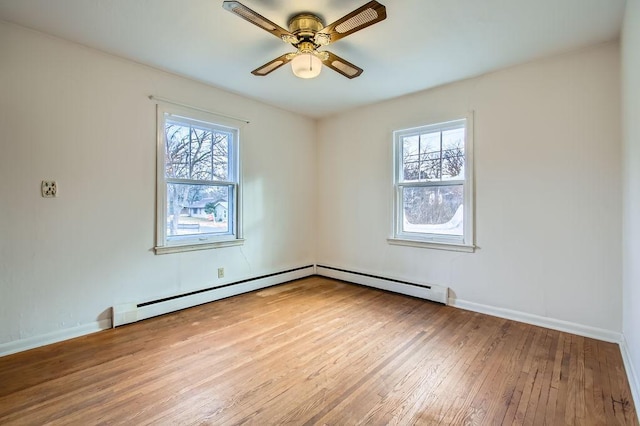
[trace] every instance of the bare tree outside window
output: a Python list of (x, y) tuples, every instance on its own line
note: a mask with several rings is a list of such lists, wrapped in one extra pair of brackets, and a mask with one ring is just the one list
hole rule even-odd
[(239, 129), (223, 117), (198, 109), (174, 105), (157, 104), (157, 195), (156, 254), (165, 254), (243, 244), (241, 229), (239, 157)]
[[(229, 203), (229, 185), (216, 185), (204, 184), (213, 181), (226, 182), (229, 177), (229, 139), (231, 134), (178, 121), (167, 120), (165, 127), (165, 178), (170, 179), (183, 179), (193, 181), (203, 181), (203, 184), (168, 184), (167, 189), (168, 217), (168, 236), (181, 235), (192, 233), (216, 232), (216, 227), (194, 221), (185, 221), (184, 218), (205, 213), (203, 208), (198, 207), (197, 202), (205, 199), (214, 200), (208, 203), (222, 202)], [(216, 224), (218, 228), (229, 223)], [(229, 227), (225, 226), (224, 232), (228, 232)], [(197, 224), (201, 226), (188, 226)]]
[(393, 135), (394, 151), (394, 191), (393, 236), (387, 240), (391, 244), (469, 252), (474, 252), (474, 231), (473, 210), (474, 204), (473, 181), (473, 112), (462, 118), (395, 131)]
[[(464, 128), (450, 130), (416, 134), (405, 137), (402, 141), (402, 174), (404, 182), (437, 182), (464, 179)], [(442, 225), (451, 222), (463, 203), (463, 185), (435, 185), (427, 186), (405, 187), (402, 194), (404, 213), (408, 228), (418, 229), (417, 225)]]

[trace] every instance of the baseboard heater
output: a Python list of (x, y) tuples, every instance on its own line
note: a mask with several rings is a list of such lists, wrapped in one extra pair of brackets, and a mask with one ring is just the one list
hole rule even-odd
[(333, 278), (345, 281), (403, 294), (433, 301), (441, 303), (446, 305), (448, 301), (448, 287), (436, 286), (438, 285), (416, 283), (359, 272), (351, 271), (334, 267), (322, 265), (316, 265), (316, 274), (322, 276)]
[(315, 268), (313, 264), (296, 268), (234, 282), (215, 287), (203, 289), (147, 302), (119, 304), (112, 307), (112, 324), (114, 328), (123, 325), (210, 302), (248, 292), (280, 284), (297, 279), (307, 277), (315, 274)]

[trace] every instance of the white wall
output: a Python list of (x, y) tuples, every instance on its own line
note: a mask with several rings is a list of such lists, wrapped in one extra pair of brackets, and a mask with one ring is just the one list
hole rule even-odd
[[(352, 111), (320, 121), (318, 148), (318, 236), (317, 263), (391, 277), (448, 286), (457, 300), (517, 311), (619, 333), (621, 329), (621, 163), (619, 44), (609, 43), (575, 53), (531, 63)], [(468, 110), (475, 110), (476, 228), (478, 250), (474, 254), (390, 245), (385, 240), (391, 233), (392, 193), (392, 131), (463, 116)]]
[[(0, 330), (0, 345), (108, 320), (110, 307), (120, 303), (146, 301), (313, 263), (448, 286), (457, 299), (618, 332), (622, 326), (620, 94), (619, 46), (614, 42), (564, 56), (539, 61), (353, 111), (317, 122), (211, 87), (8, 24), (0, 23)], [(160, 256), (153, 255), (155, 221), (155, 111), (149, 93), (252, 120), (242, 128), (245, 246)], [(471, 254), (387, 245), (391, 224), (391, 131), (459, 116), (475, 109), (477, 252)], [(638, 305), (638, 272), (626, 265), (624, 331), (638, 366), (639, 336), (632, 308)], [(41, 179), (58, 180), (60, 197), (43, 200), (39, 193)], [(637, 256), (639, 237), (627, 238), (626, 257)], [(627, 197), (626, 218), (636, 217), (640, 208)], [(627, 31), (627, 51), (637, 49), (637, 30), (633, 40)], [(226, 279), (216, 279), (216, 268), (225, 267)], [(627, 219), (625, 232), (638, 231)], [(627, 186), (624, 193), (633, 195), (639, 188)]]
[(628, 0), (622, 36), (622, 56), (623, 130), (623, 278), (623, 334), (625, 338), (623, 353), (635, 398), (636, 407), (640, 406), (640, 238), (640, 0)]
[[(214, 88), (8, 24), (0, 23), (0, 300), (0, 345), (92, 324), (110, 318), (109, 308), (115, 304), (145, 301), (314, 263), (315, 219), (315, 140), (297, 135), (315, 135), (316, 122)], [(153, 253), (155, 222), (155, 104), (146, 98), (150, 93), (252, 121), (241, 129), (242, 162), (244, 173), (244, 224), (245, 246), (158, 256)], [(58, 180), (59, 198), (40, 198), (40, 180)], [(217, 279), (216, 268), (225, 267), (225, 279)]]

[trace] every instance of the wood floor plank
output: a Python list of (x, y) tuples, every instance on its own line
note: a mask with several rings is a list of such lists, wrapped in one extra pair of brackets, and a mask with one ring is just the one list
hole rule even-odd
[[(631, 409), (633, 403), (631, 397), (629, 386), (626, 385), (625, 377), (620, 351), (608, 345), (600, 345), (606, 355), (605, 359), (606, 365), (606, 370), (609, 380), (611, 394), (609, 403), (613, 411), (618, 424), (624, 424), (631, 419), (637, 420), (637, 411)], [(621, 379), (624, 382), (620, 383)]]
[[(457, 412), (453, 417), (453, 423), (460, 424), (481, 424), (486, 416), (490, 406), (489, 399), (500, 399), (497, 389), (494, 385), (498, 382), (505, 366), (504, 362), (509, 358), (509, 354), (514, 352), (519, 341), (511, 338), (511, 328), (513, 324), (507, 320), (501, 328), (501, 332), (493, 343), (496, 347), (495, 352), (490, 356), (486, 356), (480, 373), (474, 383), (466, 386), (467, 391), (461, 400), (461, 405)], [(443, 423), (448, 422), (448, 418), (444, 418)]]
[[(430, 388), (428, 393), (422, 398), (421, 405), (417, 407), (420, 413), (417, 420), (422, 423), (431, 424), (441, 423), (450, 412), (450, 408), (456, 406), (464, 378), (468, 371), (473, 368), (474, 360), (481, 358), (483, 350), (491, 337), (485, 327), (479, 327), (475, 319), (475, 314), (470, 314), (469, 319), (470, 330), (460, 335), (454, 345), (457, 351), (456, 355), (452, 357), (446, 368), (439, 374), (436, 380), (437, 385)], [(423, 407), (432, 407), (428, 410), (419, 409)]]
[[(332, 387), (335, 382), (352, 383), (358, 380), (363, 373), (368, 371), (371, 365), (380, 359), (384, 359), (392, 349), (394, 345), (381, 345), (374, 340), (365, 337), (371, 333), (375, 333), (379, 328), (386, 328), (389, 324), (385, 321), (381, 321), (373, 323), (358, 325), (367, 331), (363, 335), (353, 336), (357, 341), (341, 342), (345, 345), (333, 345), (329, 342), (319, 342), (318, 346), (309, 350), (310, 354), (318, 353), (323, 354), (315, 357), (309, 364), (314, 367), (309, 371), (304, 371), (306, 377), (312, 382), (321, 381), (322, 386), (318, 392), (326, 397), (332, 396), (325, 391), (327, 386)], [(287, 417), (302, 418), (310, 412), (312, 407), (317, 411), (331, 402), (323, 399), (321, 407), (317, 402), (319, 398), (315, 395), (310, 395), (304, 392), (302, 388), (298, 392), (299, 397), (303, 402), (299, 413), (293, 412)], [(400, 343), (406, 341), (407, 334), (398, 330), (389, 330), (389, 338)], [(398, 322), (393, 325), (404, 330), (402, 326), (404, 322), (403, 318), (409, 318), (406, 310), (400, 317)], [(358, 312), (354, 312), (355, 317), (362, 317)], [(353, 324), (353, 319), (346, 319), (349, 324)], [(353, 370), (349, 367), (354, 365), (359, 368)], [(305, 398), (310, 399), (305, 405)], [(325, 329), (321, 334), (327, 334)], [(415, 311), (415, 307), (410, 309)]]
[(535, 360), (535, 354), (539, 346), (539, 341), (542, 337), (542, 331), (537, 329), (531, 335), (531, 343), (528, 351), (520, 369), (515, 391), (514, 396), (510, 401), (503, 419), (503, 424), (522, 424), (529, 401), (534, 379), (530, 374)]
[(555, 394), (552, 390), (552, 386), (554, 366), (554, 357), (557, 352), (558, 340), (559, 331), (547, 330), (547, 339), (544, 346), (543, 359), (542, 361), (543, 371), (539, 378), (539, 382), (540, 388), (538, 401), (536, 405), (531, 407), (531, 413), (526, 416), (531, 420), (531, 425), (544, 424), (545, 420), (545, 416), (551, 401), (551, 404), (555, 403)]
[(0, 425), (50, 424), (256, 424), (398, 424), (606, 424), (639, 425), (617, 345), (444, 306), (427, 301), (319, 277), (312, 277), (41, 348), (0, 358)]
[(388, 371), (381, 381), (373, 377), (367, 390), (362, 392), (360, 396), (363, 407), (369, 394), (368, 389), (375, 391), (377, 395), (381, 397), (379, 403), (370, 407), (367, 413), (361, 417), (365, 424), (406, 424), (405, 416), (411, 416), (416, 405), (424, 405), (424, 394), (438, 387), (438, 379), (449, 367), (461, 347), (455, 343), (470, 331), (473, 325), (470, 321), (459, 321), (463, 318), (454, 316), (447, 323), (439, 327), (437, 335), (424, 344), (396, 371)]
[[(371, 424), (386, 424), (383, 418), (399, 405), (405, 403), (407, 397), (416, 390), (423, 375), (425, 364), (434, 365), (434, 358), (442, 355), (440, 351), (432, 350), (441, 345), (443, 340), (447, 340), (456, 335), (457, 323), (453, 321), (434, 327), (430, 327), (431, 331), (409, 352), (404, 356), (397, 357), (376, 375), (370, 375), (349, 397), (342, 400), (339, 407), (350, 407), (348, 413), (344, 418), (345, 423), (355, 423), (360, 421)], [(431, 345), (432, 342), (438, 342), (438, 345)]]
[[(478, 379), (482, 372), (479, 366), (484, 364), (496, 348), (496, 340), (501, 333), (500, 329), (503, 320), (493, 319), (496, 323), (480, 328), (474, 327), (471, 337), (456, 357), (457, 361), (447, 376), (442, 378), (440, 387), (432, 391), (430, 397), (425, 400), (430, 401), (438, 407), (436, 418), (439, 424), (448, 424), (455, 415), (468, 395), (465, 389), (472, 386)], [(446, 392), (441, 392), (440, 389), (446, 389)]]
[(556, 332), (555, 353), (550, 352), (551, 374), (551, 378), (549, 386), (549, 394), (546, 407), (544, 407), (544, 416), (542, 424), (549, 425), (553, 425), (556, 414), (561, 375), (562, 362), (564, 350), (565, 339), (568, 335), (565, 333)]
[(495, 378), (495, 386), (486, 390), (483, 396), (490, 404), (485, 418), (503, 420), (505, 416), (510, 403), (514, 398), (514, 394), (518, 399), (516, 384), (521, 371), (522, 365), (532, 342), (532, 328), (520, 323), (512, 323), (513, 336), (517, 336), (517, 340), (513, 339), (516, 343), (515, 349), (501, 360), (502, 373)]
[[(349, 399), (355, 399), (368, 380), (377, 376), (372, 373), (373, 369), (377, 369), (381, 372), (389, 363), (389, 350), (393, 350), (398, 344), (381, 344), (374, 339), (367, 339), (369, 342), (369, 348), (365, 348), (366, 352), (359, 354), (354, 363), (345, 364), (335, 379), (341, 380), (346, 379), (348, 383), (352, 383)], [(407, 320), (414, 320), (425, 324), (431, 321), (441, 323), (428, 332), (425, 331), (425, 336), (430, 336), (441, 327), (442, 323), (440, 318), (429, 319), (429, 316), (421, 316), (419, 312), (414, 310), (413, 314), (418, 314), (418, 316), (412, 319), (413, 316), (403, 316), (397, 324), (395, 320), (383, 325), (387, 333), (399, 325), (403, 324)], [(397, 331), (398, 334), (393, 337), (400, 344), (408, 340), (412, 332), (404, 326)], [(332, 401), (328, 401), (327, 404), (342, 404), (346, 398), (338, 397)], [(371, 357), (366, 353), (372, 350), (375, 352), (380, 352), (380, 356), (375, 357)], [(386, 352), (379, 351), (387, 346)], [(373, 337), (378, 333), (374, 331)], [(322, 411), (327, 411), (325, 406)], [(366, 392), (371, 395), (374, 392)], [(367, 361), (368, 357), (372, 361)], [(360, 380), (364, 377), (366, 380)]]

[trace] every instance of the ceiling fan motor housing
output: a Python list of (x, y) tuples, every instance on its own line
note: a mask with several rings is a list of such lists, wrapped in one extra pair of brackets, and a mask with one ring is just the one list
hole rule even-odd
[(316, 33), (324, 28), (324, 25), (319, 17), (311, 14), (304, 13), (294, 16), (289, 23), (289, 30), (300, 39), (309, 39), (305, 41), (313, 40)]

